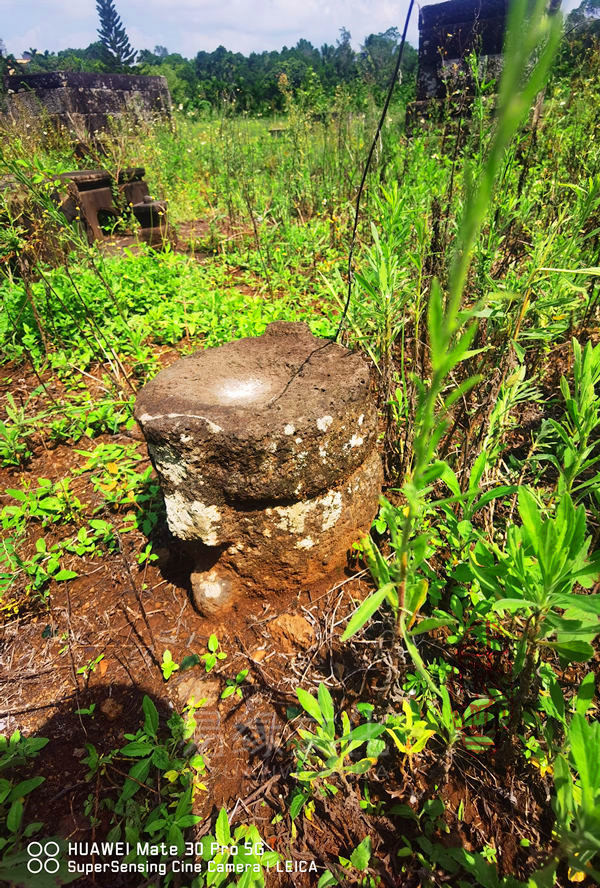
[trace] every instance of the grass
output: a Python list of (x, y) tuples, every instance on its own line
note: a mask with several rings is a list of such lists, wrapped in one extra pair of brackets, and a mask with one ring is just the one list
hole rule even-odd
[[(469, 117), (448, 106), (439, 123), (419, 122), (407, 133), (401, 116), (388, 119), (367, 184), (345, 342), (369, 356), (376, 371), (387, 493), (371, 537), (357, 544), (372, 581), (367, 591), (351, 584), (323, 623), (333, 661), (316, 645), (296, 675), (288, 657), (279, 685), (295, 689), (302, 709), (291, 706), (277, 744), (267, 747), (281, 803), (270, 808), (264, 826), (280, 852), (318, 855), (320, 884), (384, 884), (388, 876), (412, 885), (547, 886), (600, 881), (597, 705), (593, 680), (598, 647), (598, 444), (600, 413), (597, 331), (600, 228), (600, 76), (589, 60), (549, 79), (542, 122), (534, 125), (528, 112), (544, 81), (558, 34), (538, 8), (536, 23), (506, 50), (509, 61), (495, 110), (483, 83)], [(66, 141), (42, 139), (40, 132), (10, 133), (1, 150), (2, 171), (20, 182), (20, 201), (4, 196), (2, 205), (0, 349), (4, 414), (0, 419), (0, 463), (3, 472), (1, 605), (10, 620), (49, 619), (63, 599), (73, 620), (69, 589), (100, 564), (125, 562), (140, 611), (139, 633), (152, 655), (144, 665), (162, 696), (169, 693), (147, 616), (149, 577), (159, 580), (161, 499), (141, 444), (130, 437), (135, 390), (180, 354), (261, 333), (273, 319), (304, 320), (318, 336), (333, 336), (346, 293), (344, 277), (355, 192), (376, 109), (359, 121), (339, 109), (318, 123), (288, 95), (283, 137), (270, 136), (271, 121), (223, 114), (219, 119), (177, 115), (173, 125), (140, 132), (117, 127), (106, 137), (103, 164), (112, 170), (143, 162), (152, 191), (169, 199), (169, 220), (182, 237), (159, 252), (143, 247), (109, 253), (87, 246), (56, 212), (48, 182), (75, 162)], [(133, 775), (146, 787), (143, 810), (99, 809), (98, 799), (110, 796), (100, 762), (120, 761), (114, 747), (94, 759), (95, 796), (86, 805), (94, 829), (178, 828), (177, 840), (195, 824), (189, 787), (155, 785), (141, 766)], [(236, 638), (227, 638), (231, 672), (222, 676), (221, 698), (237, 706), (269, 672), (233, 667)], [(72, 657), (74, 679), (104, 652), (79, 643), (68, 621), (63, 655)], [(156, 738), (157, 711), (145, 703), (146, 725), (130, 743)], [(201, 663), (192, 641), (168, 663)], [(508, 775), (513, 791), (510, 825), (499, 798)], [(20, 847), (16, 813), (7, 828), (10, 854)], [(237, 808), (235, 799), (216, 825), (225, 836)], [(473, 815), (473, 792), (486, 799), (487, 811)], [(329, 829), (335, 854), (314, 838)]]

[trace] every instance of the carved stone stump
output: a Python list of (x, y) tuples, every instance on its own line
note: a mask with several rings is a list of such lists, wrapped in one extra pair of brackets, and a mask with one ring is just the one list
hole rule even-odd
[(381, 461), (376, 450), (376, 409), (370, 394), (369, 369), (363, 358), (332, 342), (314, 337), (304, 324), (280, 322), (270, 324), (262, 337), (243, 339), (180, 359), (139, 391), (134, 414), (142, 428), (164, 494), (170, 531), (181, 540), (194, 541), (198, 565), (191, 578), (196, 607), (206, 614), (215, 613), (234, 603), (246, 591), (270, 593), (320, 580), (345, 564), (348, 547), (368, 530), (377, 509), (382, 477)]

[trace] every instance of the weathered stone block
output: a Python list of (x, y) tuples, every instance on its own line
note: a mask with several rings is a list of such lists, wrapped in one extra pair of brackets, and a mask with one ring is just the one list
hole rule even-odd
[(280, 322), (270, 325), (263, 336), (241, 340), (179, 360), (138, 392), (135, 415), (143, 430), (164, 493), (169, 526), (174, 536), (210, 547), (222, 547), (218, 563), (208, 572), (196, 571), (192, 579), (197, 604), (205, 610), (236, 596), (242, 585), (269, 591), (322, 577), (344, 563), (349, 545), (368, 528), (376, 511), (381, 483), (381, 463), (375, 447), (377, 415), (370, 391), (369, 370), (363, 359), (334, 343), (314, 337), (305, 325)]
[(416, 98), (418, 102), (445, 98), (449, 92), (448, 79), (452, 82), (453, 72), (460, 72), (465, 76), (461, 82), (461, 92), (468, 91), (472, 88), (469, 70), (464, 61), (468, 53), (476, 51), (481, 63), (485, 63), (487, 73), (500, 73), (508, 0), (446, 0), (444, 2), (423, 6), (419, 14), (419, 42)]
[(99, 74), (58, 71), (38, 74), (16, 74), (2, 78), (6, 95), (7, 113), (14, 118), (47, 115), (56, 123), (80, 134), (84, 130), (91, 134), (106, 128), (110, 118), (118, 118), (126, 115), (136, 119), (152, 118), (156, 116), (169, 116), (171, 112), (171, 98), (165, 78), (154, 76)]

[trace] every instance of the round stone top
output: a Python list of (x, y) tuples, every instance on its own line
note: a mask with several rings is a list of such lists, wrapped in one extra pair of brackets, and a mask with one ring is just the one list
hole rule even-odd
[(372, 447), (376, 424), (375, 408), (370, 397), (369, 367), (362, 357), (330, 341), (314, 337), (304, 323), (277, 322), (269, 325), (263, 336), (242, 339), (183, 358), (161, 372), (137, 394), (135, 413), (153, 453), (165, 447), (201, 473), (210, 488), (217, 479), (227, 498), (239, 500), (274, 499), (297, 499), (299, 484), (303, 495), (320, 492), (356, 470)]

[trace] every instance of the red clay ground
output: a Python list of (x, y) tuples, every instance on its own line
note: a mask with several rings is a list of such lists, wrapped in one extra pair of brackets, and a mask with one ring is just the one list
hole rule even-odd
[[(286, 707), (298, 702), (294, 691), (299, 685), (314, 692), (320, 680), (328, 683), (338, 707), (356, 715), (355, 702), (371, 701), (378, 716), (400, 708), (402, 678), (410, 668), (406, 662), (395, 676), (389, 648), (389, 624), (374, 621), (368, 632), (342, 647), (338, 636), (350, 612), (369, 587), (366, 577), (333, 576), (328, 584), (266, 599), (252, 597), (220, 621), (200, 618), (191, 604), (187, 585), (189, 569), (163, 524), (151, 536), (160, 561), (140, 567), (136, 557), (148, 542), (140, 531), (121, 534), (121, 549), (76, 566), (80, 576), (68, 583), (51, 584), (48, 603), (37, 602), (4, 625), (0, 642), (1, 686), (0, 729), (5, 735), (15, 730), (51, 738), (32, 771), (47, 777), (25, 816), (45, 820), (48, 829), (72, 840), (93, 840), (102, 830), (93, 828), (81, 812), (94, 787), (85, 781), (84, 744), (91, 742), (104, 752), (124, 744), (124, 734), (141, 727), (143, 695), (151, 695), (163, 716), (182, 708), (190, 696), (208, 698), (198, 717), (197, 743), (207, 762), (206, 791), (197, 795), (197, 810), (205, 819), (196, 832), (206, 832), (209, 818), (224, 804), (234, 823), (251, 822), (285, 859), (317, 861), (319, 872), (333, 867), (367, 835), (373, 837), (373, 867), (385, 885), (413, 888), (426, 884), (426, 872), (416, 856), (402, 873), (402, 836), (416, 837), (413, 821), (386, 813), (397, 803), (419, 810), (428, 798), (442, 797), (446, 810), (433, 827), (431, 841), (473, 849), (488, 845), (495, 847), (500, 871), (523, 877), (542, 861), (551, 841), (550, 779), (523, 762), (509, 768), (493, 749), (482, 757), (458, 749), (451, 761), (433, 740), (416, 769), (392, 754), (381, 758), (375, 774), (350, 782), (332, 799), (317, 798), (312, 820), (300, 816), (293, 841), (287, 805), (294, 782), (289, 776), (293, 764), (288, 745), (294, 729), (286, 717)], [(0, 469), (0, 488), (19, 487), (25, 478), (61, 480), (82, 461), (74, 449), (90, 450), (100, 442), (130, 443), (140, 437), (135, 429), (127, 435), (105, 436), (51, 449), (39, 441), (25, 470)], [(228, 656), (208, 677), (199, 665), (164, 682), (159, 664), (166, 648), (178, 662), (187, 654), (204, 653), (210, 634), (215, 633)], [(466, 643), (459, 649), (445, 647), (446, 656), (460, 668), (462, 684), (453, 691), (459, 709), (462, 695), (486, 684), (480, 653)], [(5, 366), (2, 374), (18, 402), (40, 384), (26, 369)], [(247, 668), (250, 672), (243, 688), (243, 699), (218, 700), (226, 679)], [(269, 876), (268, 886), (315, 886), (319, 876), (294, 873)], [(51, 543), (74, 529), (30, 524), (30, 548), (41, 534)], [(497, 687), (509, 682), (510, 663), (500, 660), (486, 665)], [(84, 502), (96, 503), (87, 474), (74, 480), (72, 489)], [(363, 806), (367, 781), (372, 803), (382, 802), (382, 813), (366, 814)], [(442, 633), (423, 652), (435, 655), (445, 643)], [(113, 877), (79, 885), (124, 886)], [(454, 878), (439, 870), (435, 884), (455, 884)], [(102, 655), (102, 659), (84, 675), (76, 672)], [(74, 713), (95, 703), (94, 717)], [(54, 398), (61, 394), (55, 379), (47, 386)], [(164, 364), (177, 356), (165, 349)], [(277, 813), (284, 816), (278, 824), (270, 824)]]

